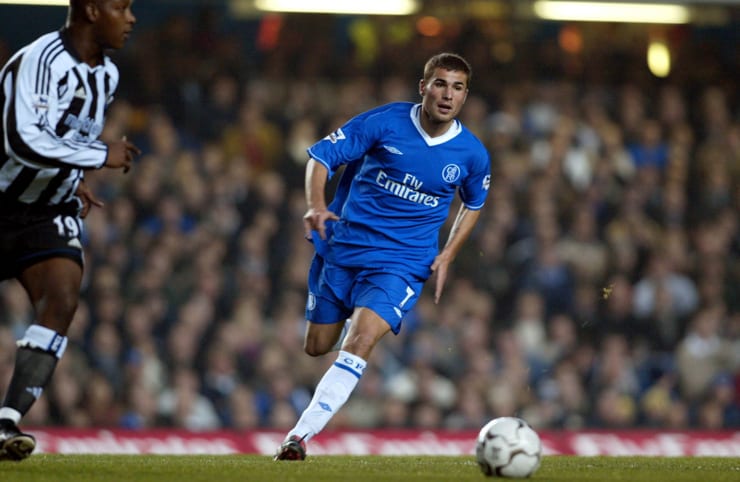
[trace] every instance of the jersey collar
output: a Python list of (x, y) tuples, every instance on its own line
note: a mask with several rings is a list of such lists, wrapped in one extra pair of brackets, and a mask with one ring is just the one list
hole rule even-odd
[(421, 136), (428, 145), (431, 146), (439, 145), (452, 139), (462, 132), (462, 124), (456, 119), (455, 119), (448, 130), (443, 134), (436, 137), (432, 137), (422, 128), (420, 119), (421, 109), (421, 104), (414, 104), (410, 111), (410, 117), (412, 122)]

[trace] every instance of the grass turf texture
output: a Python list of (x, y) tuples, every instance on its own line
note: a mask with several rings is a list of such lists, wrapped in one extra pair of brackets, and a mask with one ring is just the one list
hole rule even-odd
[[(22, 462), (0, 462), (0, 480), (27, 482), (84, 482), (93, 481), (116, 482), (193, 482), (206, 481), (229, 482), (233, 481), (276, 482), (422, 482), (434, 481), (457, 482), (492, 480), (506, 480), (484, 477), (472, 457), (396, 456), (310, 456), (305, 462), (273, 462), (271, 457), (255, 455), (206, 456), (108, 455), (79, 455), (37, 454)], [(596, 457), (551, 456), (544, 458), (541, 467), (530, 480), (537, 482), (559, 481), (568, 482), (588, 481), (671, 482), (695, 481), (708, 482), (738, 482), (740, 478), (740, 458), (721, 457)]]

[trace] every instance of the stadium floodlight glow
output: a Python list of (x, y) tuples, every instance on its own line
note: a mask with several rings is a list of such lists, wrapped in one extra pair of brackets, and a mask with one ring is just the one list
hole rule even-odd
[(258, 10), (274, 12), (309, 13), (349, 14), (364, 15), (409, 15), (415, 13), (419, 6), (417, 0), (369, 0), (365, 1), (351, 0), (255, 0), (255, 6)]
[(65, 7), (69, 5), (69, 0), (0, 0), (0, 5), (17, 5), (40, 6), (65, 6)]
[(667, 44), (663, 41), (651, 41), (648, 47), (647, 58), (647, 62), (649, 69), (656, 77), (665, 78), (670, 74), (671, 66), (670, 50)]
[(676, 4), (660, 3), (631, 3), (619, 2), (539, 0), (533, 4), (535, 14), (541, 18), (551, 20), (640, 23), (669, 24), (683, 24), (690, 22), (690, 12), (686, 6)]

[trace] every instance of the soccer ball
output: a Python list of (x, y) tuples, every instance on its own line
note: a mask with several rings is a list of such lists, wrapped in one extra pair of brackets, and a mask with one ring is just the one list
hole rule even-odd
[(518, 478), (525, 478), (530, 476), (539, 468), (541, 459), (542, 449), (541, 441), (538, 435), (525, 420), (514, 417), (500, 417), (490, 421), (480, 430), (476, 444), (476, 458), (482, 472), (487, 476)]

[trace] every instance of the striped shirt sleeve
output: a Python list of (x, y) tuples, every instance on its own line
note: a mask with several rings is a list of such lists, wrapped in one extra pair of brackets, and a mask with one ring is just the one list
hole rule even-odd
[[(61, 39), (57, 38), (45, 38), (31, 45), (23, 55), (18, 58), (17, 63), (6, 74), (14, 77), (15, 88), (9, 92), (8, 107), (4, 117), (7, 145), (17, 160), (33, 167), (69, 167), (85, 169), (100, 168), (105, 164), (107, 153), (107, 146), (99, 140), (83, 143), (75, 140), (70, 136), (60, 136), (54, 127), (60, 122), (63, 110), (59, 104), (59, 95), (63, 88), (63, 75), (69, 75), (70, 64)], [(4, 78), (4, 83), (11, 79)]]

